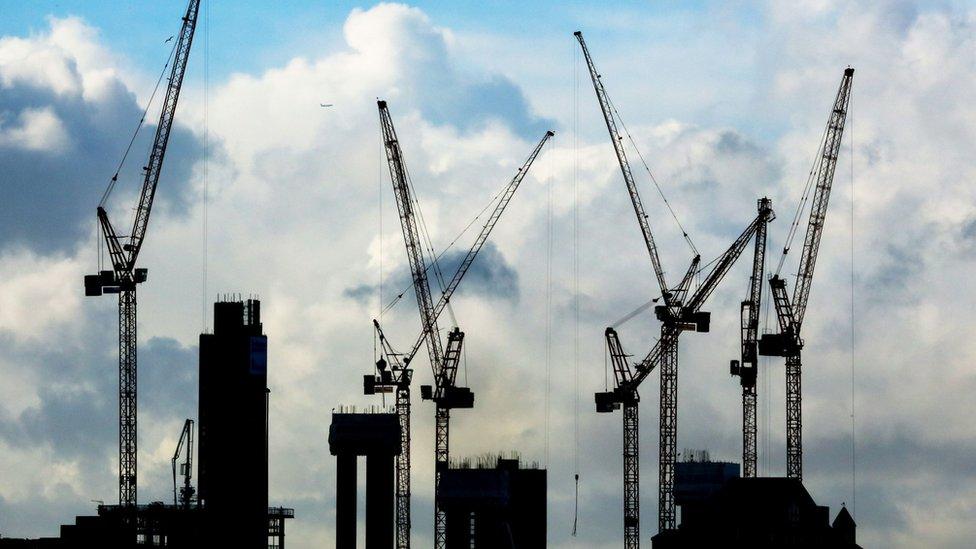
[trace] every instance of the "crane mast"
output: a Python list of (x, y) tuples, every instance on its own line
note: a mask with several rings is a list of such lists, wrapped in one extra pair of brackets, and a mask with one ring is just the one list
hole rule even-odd
[[(741, 340), (740, 361), (731, 361), (731, 374), (740, 378), (742, 393), (743, 476), (747, 478), (757, 477), (757, 456), (756, 437), (757, 433), (756, 414), (756, 384), (758, 364), (758, 333), (767, 237), (767, 226), (763, 224), (757, 228), (754, 240), (754, 250), (752, 271), (749, 280), (749, 297), (741, 303), (740, 316), (740, 333)], [(760, 211), (769, 207), (769, 200), (764, 198), (759, 201), (758, 207)]]
[[(759, 354), (785, 357), (786, 369), (787, 477), (802, 480), (802, 401), (801, 380), (803, 339), (799, 333), (806, 311), (836, 166), (841, 146), (852, 86), (854, 69), (849, 67), (843, 73), (841, 82), (833, 103), (818, 155), (811, 173), (815, 187), (811, 202), (809, 218), (792, 299), (788, 296), (785, 279), (775, 274), (769, 281), (780, 330), (779, 334), (764, 334), (759, 343)], [(790, 242), (788, 241), (783, 253), (788, 253)]]
[[(638, 407), (640, 398), (636, 389), (619, 391), (612, 407), (623, 407), (623, 488), (624, 510), (624, 547), (630, 549), (639, 547), (639, 429), (639, 420)], [(629, 357), (624, 351), (616, 330), (612, 327), (608, 327), (605, 332), (608, 355), (613, 368), (616, 390), (629, 384), (633, 377), (632, 369), (628, 361)]]
[(109, 251), (113, 270), (103, 270), (98, 274), (85, 276), (86, 296), (97, 296), (103, 293), (119, 293), (119, 370), (120, 376), (119, 413), (119, 505), (129, 507), (135, 506), (137, 499), (137, 310), (136, 285), (146, 280), (147, 270), (135, 266), (143, 244), (181, 90), (198, 17), (200, 0), (190, 0), (182, 20), (182, 26), (174, 51), (173, 62), (163, 103), (148, 161), (143, 168), (143, 183), (130, 235), (118, 235), (112, 225), (103, 204), (99, 204), (97, 211), (98, 221)]
[(441, 473), (449, 464), (449, 426), (451, 408), (473, 408), (474, 395), (469, 388), (456, 386), (456, 375), (462, 352), (464, 333), (456, 326), (448, 333), (446, 349), (442, 345), (437, 325), (437, 320), (481, 249), (533, 163), (553, 132), (547, 132), (528, 158), (502, 192), (492, 212), (435, 305), (431, 296), (427, 274), (428, 266), (424, 257), (414, 211), (416, 198), (412, 193), (400, 146), (386, 102), (378, 101), (384, 144), (411, 269), (414, 287), (421, 316), (422, 328), (420, 336), (406, 355), (397, 354), (383, 333), (378, 321), (374, 320), (374, 326), (382, 346), (384, 356), (377, 365), (379, 376), (364, 376), (364, 393), (396, 392), (396, 407), (401, 429), (402, 453), (397, 457), (396, 544), (398, 549), (408, 548), (410, 544), (410, 385), (413, 372), (409, 365), (421, 346), (426, 342), (435, 382), (434, 386), (421, 386), (422, 398), (435, 401), (435, 547), (444, 547), (446, 540), (446, 516), (436, 503)]
[(386, 337), (378, 321), (374, 319), (374, 328), (381, 347), (381, 357), (376, 363), (377, 376), (369, 375), (364, 376), (364, 394), (386, 393), (395, 392), (395, 407), (400, 428), (401, 451), (396, 457), (395, 479), (396, 483), (395, 514), (395, 540), (397, 549), (408, 549), (410, 545), (410, 458), (410, 416), (411, 412), (410, 389), (413, 371), (396, 351)]

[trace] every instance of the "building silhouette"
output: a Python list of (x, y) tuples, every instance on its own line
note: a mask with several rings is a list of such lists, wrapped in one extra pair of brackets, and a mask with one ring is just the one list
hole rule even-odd
[[(689, 468), (694, 473), (684, 478), (694, 479), (692, 488), (676, 488), (676, 503), (680, 505), (681, 521), (677, 529), (660, 532), (652, 538), (653, 549), (716, 547), (854, 549), (861, 547), (856, 544), (855, 524), (847, 509), (843, 507), (832, 524), (829, 520), (829, 507), (817, 505), (801, 482), (796, 479), (779, 477), (765, 478), (740, 478), (736, 475), (711, 492), (707, 493), (709, 482), (700, 482), (702, 478), (714, 479), (716, 468), (707, 463), (696, 463)], [(678, 502), (677, 493), (683, 493), (684, 497)]]
[(336, 494), (336, 549), (355, 549), (357, 539), (357, 461), (360, 456), (366, 457), (366, 492), (365, 543), (367, 549), (391, 549), (394, 539), (394, 483), (395, 473), (394, 458), (401, 453), (401, 429), (397, 414), (383, 411), (362, 413), (340, 409), (339, 413), (333, 413), (329, 434), (330, 453), (337, 457)]
[(198, 494), (199, 504), (208, 514), (204, 534), (206, 541), (244, 548), (265, 547), (268, 500), (267, 476), (268, 472), (268, 438), (267, 337), (263, 334), (259, 300), (250, 299), (245, 301), (225, 301), (214, 304), (214, 333), (200, 335), (199, 342)]
[(267, 336), (263, 334), (258, 299), (219, 301), (214, 306), (214, 332), (200, 335), (199, 381), (198, 500), (177, 504), (153, 503), (131, 507), (99, 505), (95, 516), (77, 516), (74, 523), (62, 525), (58, 537), (29, 540), (0, 539), (0, 547), (93, 549), (126, 549), (150, 546), (176, 548), (225, 547), (259, 549), (284, 547), (286, 520), (294, 517), (293, 509), (268, 506), (268, 403), (270, 392), (267, 386)]
[(499, 456), (490, 456), (472, 464), (469, 460), (456, 463), (442, 474), (438, 498), (441, 508), (445, 510), (447, 522), (446, 545), (448, 549), (475, 547), (497, 549), (546, 547), (547, 513), (547, 470), (535, 467), (523, 467), (518, 458), (506, 459)]

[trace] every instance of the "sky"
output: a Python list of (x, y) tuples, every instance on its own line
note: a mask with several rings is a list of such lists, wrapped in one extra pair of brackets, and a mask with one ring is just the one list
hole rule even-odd
[[(976, 429), (969, 417), (976, 388), (972, 270), (976, 255), (976, 194), (972, 153), (976, 146), (976, 7), (964, 2), (806, 0), (795, 3), (626, 3), (609, 10), (596, 2), (370, 4), (206, 0), (141, 261), (150, 274), (139, 295), (139, 499), (144, 502), (170, 499), (170, 462), (184, 418), (196, 416), (197, 336), (209, 327), (209, 309), (220, 294), (259, 295), (269, 344), (271, 502), (297, 510), (287, 534), (290, 547), (333, 547), (335, 464), (326, 444), (330, 413), (335, 406), (383, 404), (359, 390), (375, 359), (372, 322), (410, 276), (379, 134), (376, 98), (388, 100), (433, 243), (444, 250), (509, 179), (548, 128), (555, 131), (451, 305), (466, 335), (463, 380), (476, 393), (476, 408), (453, 415), (451, 442), (456, 457), (515, 450), (549, 468), (549, 537), (551, 547), (618, 547), (622, 536), (620, 416), (594, 413), (591, 394), (606, 387), (603, 328), (655, 296), (653, 273), (572, 31), (582, 30), (611, 97), (655, 177), (706, 262), (717, 256), (755, 215), (756, 199), (768, 195), (778, 216), (770, 227), (769, 268), (774, 270), (844, 67), (856, 67), (853, 97), (804, 330), (804, 482), (818, 504), (853, 510), (862, 546), (967, 548), (976, 534)], [(82, 278), (99, 267), (94, 210), (147, 103), (186, 4), (181, 0), (99, 3), (78, 1), (0, 2), (0, 454), (0, 536), (55, 536), (59, 525), (117, 498), (117, 339), (115, 301), (83, 297)], [(746, 297), (748, 258), (734, 268), (710, 300), (712, 332), (682, 336), (680, 355), (678, 448), (707, 449), (715, 459), (740, 460), (740, 387), (727, 368), (738, 352), (739, 302)], [(785, 474), (784, 375), (781, 361), (763, 362), (759, 383), (760, 475)], [(429, 547), (432, 533), (432, 409), (416, 395), (413, 426), (413, 542)], [(657, 376), (641, 387), (641, 512), (645, 545), (656, 524)], [(669, 280), (679, 278), (692, 255), (646, 172), (634, 165)], [(107, 205), (113, 220), (131, 216), (158, 102)], [(385, 332), (395, 344), (408, 345), (421, 326), (408, 296), (382, 315)], [(657, 324), (647, 313), (618, 328), (625, 350), (640, 356), (653, 345)], [(580, 473), (579, 536), (571, 536), (576, 471)], [(431, 383), (426, 358), (415, 362), (418, 384)], [(785, 274), (795, 272), (798, 253), (786, 258)], [(470, 231), (450, 251), (467, 247)]]

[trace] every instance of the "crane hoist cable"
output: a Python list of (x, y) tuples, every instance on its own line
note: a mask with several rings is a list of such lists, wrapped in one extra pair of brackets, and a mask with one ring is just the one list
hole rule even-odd
[[(419, 220), (419, 230), (423, 244), (426, 248), (426, 253), (430, 256), (431, 260), (426, 269), (433, 270), (438, 287), (442, 294), (447, 286), (438, 259), (442, 256), (436, 253), (430, 233), (423, 213), (412, 177), (408, 167), (404, 166), (404, 170), (406, 173), (406, 182), (410, 189), (410, 195)], [(447, 308), (453, 327), (458, 325), (455, 313), (450, 303), (448, 303)]]
[(156, 82), (155, 86), (138, 123), (123, 153), (118, 165), (105, 190), (99, 202), (98, 206), (103, 207), (114, 189), (121, 171), (138, 135), (145, 123), (146, 118), (163, 79), (176, 51), (177, 44), (175, 42)]
[(824, 139), (829, 127), (825, 127), (820, 136), (820, 144), (814, 155), (814, 159), (808, 174), (808, 178), (804, 186), (794, 214), (777, 268), (774, 274), (778, 276), (781, 272), (799, 227), (812, 191), (815, 186), (815, 173), (819, 165), (818, 159), (822, 157), (823, 145)]
[(850, 336), (851, 351), (850, 356), (850, 392), (851, 408), (850, 412), (851, 426), (851, 469), (852, 517), (856, 517), (856, 434), (855, 411), (855, 374), (856, 352), (856, 303), (855, 299), (856, 295), (855, 230), (856, 194), (854, 167), (855, 160), (854, 153), (854, 93), (852, 89), (849, 104), (849, 110), (850, 174), (851, 196), (851, 233), (850, 237), (851, 255), (850, 300), (851, 301), (850, 320), (851, 325)]
[(647, 163), (630, 132), (611, 99), (607, 95), (606, 99), (616, 119), (620, 124), (630, 142), (633, 149), (637, 154), (645, 170), (680, 231), (682, 232), (682, 236), (694, 255), (700, 255), (690, 236), (681, 223), (676, 213), (664, 193), (659, 183), (651, 171)]
[[(434, 257), (432, 263), (435, 263), (443, 257), (446, 253), (452, 249), (467, 232), (502, 196), (507, 188), (507, 184), (501, 187), (497, 192), (482, 209), (479, 213), (474, 216), (441, 252)], [(413, 282), (407, 285), (382, 309), (381, 314), (390, 311), (404, 296), (413, 286)], [(431, 265), (427, 265), (427, 270), (431, 270)]]

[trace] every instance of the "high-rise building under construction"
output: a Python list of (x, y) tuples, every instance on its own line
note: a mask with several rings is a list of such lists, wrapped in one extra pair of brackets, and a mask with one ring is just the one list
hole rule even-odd
[(214, 333), (200, 335), (199, 378), (199, 446), (198, 471), (199, 501), (208, 516), (209, 531), (222, 543), (237, 547), (264, 547), (267, 539), (268, 492), (267, 487), (268, 461), (267, 457), (268, 439), (267, 337), (263, 334), (260, 313), (260, 300), (249, 299), (245, 301), (226, 301), (214, 303)]

